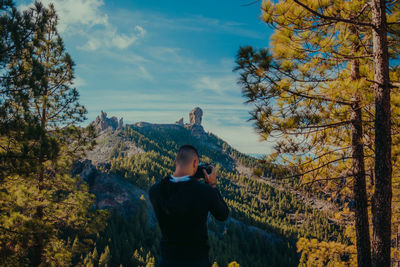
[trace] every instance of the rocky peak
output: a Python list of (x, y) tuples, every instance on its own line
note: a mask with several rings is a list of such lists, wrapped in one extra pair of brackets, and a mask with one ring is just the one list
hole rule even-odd
[(201, 125), (203, 113), (202, 109), (198, 107), (195, 107), (189, 114), (190, 122), (189, 126), (192, 134), (193, 136), (202, 137), (205, 133), (203, 126)]
[(176, 121), (176, 124), (182, 126), (184, 126), (184, 118), (179, 119), (181, 120)]
[(198, 107), (196, 107), (190, 112), (189, 116), (190, 120), (190, 124), (193, 125), (201, 125), (203, 113), (202, 109)]
[(102, 131), (110, 127), (114, 130), (119, 129), (123, 127), (123, 118), (122, 118), (118, 121), (117, 117), (114, 116), (110, 118), (107, 117), (107, 113), (101, 111), (101, 115), (96, 117), (96, 119), (94, 122), (95, 128), (99, 130), (100, 131)]

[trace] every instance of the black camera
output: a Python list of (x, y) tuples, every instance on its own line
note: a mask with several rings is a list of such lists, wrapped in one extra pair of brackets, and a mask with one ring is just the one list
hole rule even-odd
[(197, 170), (193, 177), (198, 179), (203, 178), (205, 178), (205, 176), (203, 172), (203, 170), (206, 170), (207, 174), (211, 174), (213, 166), (211, 164), (205, 163), (199, 163)]

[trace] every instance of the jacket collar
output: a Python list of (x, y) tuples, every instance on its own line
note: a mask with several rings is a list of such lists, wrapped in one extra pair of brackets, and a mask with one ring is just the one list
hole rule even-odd
[(191, 179), (189, 175), (177, 177), (175, 177), (172, 175), (170, 175), (170, 181), (175, 183), (180, 182), (189, 181)]

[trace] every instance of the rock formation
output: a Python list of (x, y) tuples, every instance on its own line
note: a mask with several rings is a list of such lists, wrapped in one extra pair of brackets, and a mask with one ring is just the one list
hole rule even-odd
[(203, 126), (201, 125), (203, 113), (202, 109), (198, 107), (197, 107), (193, 109), (189, 114), (190, 121), (189, 128), (191, 131), (192, 135), (198, 137), (202, 137), (205, 133)]
[(101, 111), (101, 115), (96, 117), (96, 119), (94, 122), (95, 128), (99, 130), (99, 131), (103, 131), (108, 128), (111, 127), (113, 130), (122, 128), (123, 124), (123, 118), (120, 119), (118, 123), (118, 121), (117, 117), (114, 116), (110, 118), (107, 118), (107, 113)]
[(121, 129), (123, 126), (123, 118), (120, 118), (117, 129)]
[(189, 116), (190, 120), (190, 124), (193, 125), (201, 125), (203, 113), (202, 109), (198, 107), (196, 107), (190, 112)]
[(180, 120), (176, 121), (176, 124), (182, 126), (184, 126), (184, 120), (182, 117)]

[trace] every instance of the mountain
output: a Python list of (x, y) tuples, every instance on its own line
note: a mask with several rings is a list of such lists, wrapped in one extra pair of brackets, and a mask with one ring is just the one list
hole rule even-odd
[(177, 149), (184, 144), (195, 145), (201, 156), (200, 161), (217, 164), (218, 172), (218, 185), (231, 211), (229, 219), (223, 223), (209, 218), (210, 258), (220, 266), (225, 266), (234, 260), (243, 266), (297, 266), (299, 258), (296, 248), (296, 242), (299, 237), (316, 238), (320, 240), (332, 240), (343, 241), (343, 229), (330, 220), (326, 212), (316, 207), (293, 191), (280, 188), (272, 181), (279, 174), (279, 170), (262, 166), (263, 170), (259, 177), (254, 174), (254, 169), (261, 166), (257, 159), (236, 150), (220, 138), (210, 132), (206, 132), (201, 124), (203, 111), (197, 107), (189, 113), (190, 123), (184, 123), (183, 118), (172, 124), (155, 124), (147, 122), (139, 122), (132, 124), (123, 124), (123, 118), (119, 120), (115, 117), (108, 118), (106, 113), (102, 112), (91, 124), (95, 127), (98, 134), (96, 139), (97, 145), (92, 151), (87, 151), (86, 157), (74, 163), (72, 174), (78, 175), (89, 184), (91, 192), (96, 195), (96, 208), (109, 209), (111, 213), (106, 230), (96, 235), (93, 252), (81, 256), (85, 264), (96, 266), (103, 255), (103, 259), (108, 257), (108, 266), (150, 266), (156, 261), (159, 253), (159, 242), (161, 235), (149, 200), (147, 191), (150, 186), (165, 176), (173, 172), (173, 162)]

